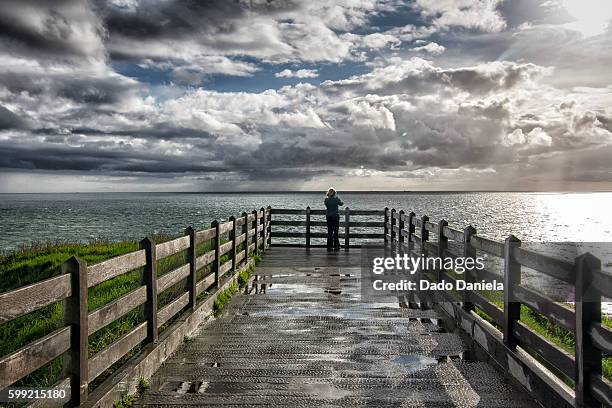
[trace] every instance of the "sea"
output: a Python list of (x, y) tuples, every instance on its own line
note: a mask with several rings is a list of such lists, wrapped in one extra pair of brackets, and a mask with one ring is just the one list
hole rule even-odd
[[(208, 228), (213, 220), (225, 221), (230, 216), (269, 206), (273, 208), (323, 209), (324, 193), (287, 192), (283, 193), (244, 193), (77, 193), (37, 194), (0, 194), (0, 251), (5, 253), (37, 243), (58, 242), (75, 242), (139, 240), (152, 234), (179, 235), (190, 225), (198, 229)], [(344, 205), (352, 209), (382, 210), (386, 207), (413, 211), (419, 216), (428, 215), (433, 222), (445, 218), (453, 228), (462, 229), (468, 225), (474, 226), (480, 235), (501, 241), (511, 234), (522, 240), (524, 246), (569, 259), (577, 255), (574, 251), (555, 253), (561, 248), (558, 244), (577, 243), (600, 258), (604, 269), (612, 271), (612, 193), (604, 192), (581, 193), (465, 192), (405, 192), (375, 193), (339, 192)], [(612, 313), (612, 304), (605, 304), (606, 313)], [(530, 280), (539, 285), (538, 276)], [(500, 268), (499, 264), (490, 266), (494, 270)]]

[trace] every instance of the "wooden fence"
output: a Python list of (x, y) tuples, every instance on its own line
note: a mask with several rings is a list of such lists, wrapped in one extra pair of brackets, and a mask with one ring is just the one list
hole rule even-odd
[[(87, 401), (89, 385), (103, 373), (137, 346), (157, 342), (160, 328), (176, 316), (193, 312), (198, 304), (198, 296), (207, 291), (214, 297), (223, 282), (235, 276), (239, 265), (248, 261), (249, 255), (263, 251), (270, 245), (270, 207), (235, 217), (224, 223), (214, 221), (209, 229), (197, 231), (191, 227), (185, 229), (185, 235), (167, 242), (157, 244), (149, 237), (140, 242), (141, 249), (92, 265), (74, 257), (63, 263), (60, 275), (0, 295), (0, 325), (63, 300), (64, 325), (57, 330), (11, 353), (0, 358), (0, 390), (11, 385), (51, 361), (63, 355), (64, 378), (55, 385), (70, 389), (71, 405), (77, 405)], [(88, 313), (88, 289), (139, 268), (143, 269), (142, 286), (93, 311)], [(92, 356), (88, 356), (88, 337), (144, 304), (144, 321), (107, 347)], [(185, 264), (159, 277), (157, 271), (158, 260), (186, 251)], [(167, 289), (182, 281), (187, 281), (186, 290), (175, 299), (158, 310), (158, 296)], [(208, 266), (210, 271), (201, 279), (197, 281), (197, 273)], [(211, 248), (197, 257), (198, 249)]]
[[(506, 351), (515, 352), (518, 347), (534, 356), (563, 381), (574, 383), (573, 406), (612, 406), (612, 388), (609, 381), (602, 377), (602, 359), (603, 355), (612, 356), (612, 329), (601, 324), (601, 297), (612, 298), (612, 274), (602, 270), (600, 260), (588, 253), (581, 255), (571, 262), (542, 254), (522, 247), (519, 239), (510, 234), (502, 243), (479, 236), (472, 225), (460, 230), (450, 227), (444, 219), (434, 223), (425, 215), (418, 217), (412, 212), (398, 211), (386, 208), (384, 212), (384, 240), (388, 244), (411, 250), (418, 246), (419, 251), (442, 257), (475, 257), (478, 251), (503, 260), (503, 277), (487, 270), (470, 270), (463, 278), (467, 281), (491, 281), (504, 279), (503, 308), (499, 307), (481, 293), (469, 290), (460, 293), (442, 292), (437, 302), (461, 302), (461, 308), (469, 314), (476, 307), (488, 315), (500, 330)], [(553, 300), (533, 289), (521, 284), (521, 268), (528, 268), (562, 281), (575, 288), (575, 308)], [(526, 325), (521, 319), (521, 304), (545, 317), (555, 324), (573, 333), (575, 337), (575, 352), (573, 356)], [(443, 269), (432, 276), (431, 280), (453, 282), (456, 278)], [(454, 248), (461, 248), (462, 253), (455, 252), (449, 248), (454, 241)]]
[[(273, 246), (297, 247), (313, 248), (326, 246), (326, 244), (318, 244), (312, 242), (316, 239), (324, 239), (328, 236), (326, 232), (312, 232), (313, 227), (324, 227), (328, 224), (324, 220), (325, 210), (313, 210), (308, 207), (304, 209), (272, 209), (271, 228), (271, 235), (274, 239)], [(339, 237), (344, 248), (359, 247), (368, 240), (380, 243), (384, 236), (383, 231), (384, 223), (382, 219), (384, 210), (351, 210), (347, 207), (341, 211)], [(288, 216), (301, 219), (278, 219), (278, 216)], [(291, 231), (287, 229), (297, 229), (294, 227), (303, 227), (305, 231)], [(362, 220), (366, 217), (369, 218), (378, 217), (378, 221)], [(350, 239), (357, 239), (361, 241), (358, 245)], [(313, 216), (321, 219), (313, 221)]]
[[(602, 375), (602, 356), (612, 356), (612, 329), (601, 324), (601, 297), (612, 298), (612, 274), (602, 270), (600, 260), (587, 252), (572, 262), (545, 255), (522, 247), (519, 239), (511, 235), (502, 243), (478, 235), (474, 226), (467, 226), (461, 230), (450, 227), (446, 221), (431, 222), (426, 215), (418, 217), (415, 213), (386, 208), (382, 210), (352, 210), (347, 207), (341, 213), (340, 238), (344, 240), (344, 248), (360, 247), (350, 239), (375, 239), (374, 243), (392, 245), (410, 250), (416, 249), (442, 257), (474, 257), (480, 251), (503, 262), (503, 277), (488, 270), (473, 270), (463, 277), (468, 281), (488, 281), (504, 279), (503, 309), (479, 292), (467, 290), (459, 293), (442, 292), (444, 297), (435, 299), (437, 302), (460, 303), (462, 309), (476, 317), (472, 311), (477, 308), (489, 316), (499, 330), (508, 352), (514, 352), (518, 347), (534, 356), (562, 382), (575, 384), (573, 394), (562, 397), (576, 406), (612, 406), (612, 386)], [(311, 215), (326, 215), (324, 210), (307, 209), (272, 209), (271, 230), (271, 246), (322, 247), (326, 245), (312, 245), (311, 238), (326, 238), (326, 233), (312, 233), (311, 226), (326, 226), (325, 221), (311, 221)], [(575, 308), (553, 300), (531, 288), (521, 284), (521, 268), (528, 268), (559, 280), (574, 287), (576, 297)], [(575, 351), (574, 356), (521, 322), (521, 304), (545, 317), (555, 324), (573, 333), (575, 337)], [(445, 271), (438, 271), (433, 280), (454, 282), (456, 278)], [(355, 220), (353, 216), (369, 216), (369, 221)], [(278, 220), (277, 216), (293, 216), (292, 220)], [(591, 288), (597, 289), (596, 295), (585, 293)], [(350, 228), (360, 228), (360, 232), (352, 232)], [(460, 254), (450, 248), (459, 248)], [(373, 222), (372, 217), (381, 217)], [(303, 227), (303, 232), (294, 230)]]

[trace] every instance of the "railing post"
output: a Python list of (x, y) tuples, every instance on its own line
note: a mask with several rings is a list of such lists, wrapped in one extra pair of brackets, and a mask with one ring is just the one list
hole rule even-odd
[(69, 406), (77, 406), (85, 402), (88, 396), (88, 297), (87, 266), (85, 262), (74, 256), (61, 265), (61, 273), (71, 275), (72, 295), (63, 301), (64, 325), (71, 325), (71, 344), (70, 348), (63, 358), (63, 367), (64, 375), (70, 376), (71, 398)]
[(196, 297), (197, 299), (196, 286), (197, 280), (196, 275), (197, 271), (196, 266), (196, 233), (195, 229), (191, 225), (184, 230), (185, 235), (189, 236), (190, 241), (190, 245), (187, 251), (187, 255), (190, 267), (190, 272), (189, 277), (187, 281), (187, 288), (189, 292), (189, 306), (192, 311), (195, 311), (196, 307)]
[(403, 249), (402, 247), (404, 242), (405, 242), (405, 238), (403, 234), (403, 232), (405, 228), (405, 214), (404, 210), (400, 210), (398, 214), (399, 225), (398, 238), (400, 248)]
[[(257, 210), (253, 210), (254, 220), (253, 222), (254, 226), (254, 252), (253, 252), (256, 256), (258, 253), (258, 245), (259, 247), (258, 240), (259, 236), (258, 231), (259, 227), (258, 216), (258, 212)], [(246, 258), (244, 262), (248, 261)]]
[(576, 280), (575, 287), (575, 315), (576, 321), (575, 344), (575, 407), (601, 407), (601, 403), (597, 401), (591, 392), (591, 376), (602, 376), (602, 352), (592, 342), (590, 332), (593, 323), (601, 323), (601, 297), (594, 294), (591, 287), (593, 278), (593, 272), (601, 269), (601, 261), (590, 253), (585, 253), (575, 259)]
[(425, 251), (425, 244), (429, 239), (429, 232), (426, 228), (425, 224), (429, 221), (429, 217), (427, 215), (423, 215), (421, 218), (421, 227), (420, 231), (421, 241), (421, 252), (424, 253)]
[(388, 226), (389, 222), (389, 209), (390, 208), (386, 207), (384, 209), (384, 242), (385, 244), (388, 242), (389, 228)]
[(238, 234), (237, 233), (237, 227), (236, 218), (235, 216), (231, 216), (227, 219), (232, 223), (232, 229), (230, 230), (229, 239), (232, 243), (231, 258), (232, 264), (231, 271), (235, 271), (237, 266), (236, 264), (237, 246), (236, 239)]
[(307, 206), (306, 209), (306, 248), (310, 250), (311, 243), (311, 239), (310, 235), (311, 231), (311, 210), (310, 206)]
[(152, 239), (148, 237), (140, 241), (140, 248), (145, 250), (146, 265), (143, 270), (143, 284), (146, 286), (147, 300), (144, 306), (144, 316), (147, 322), (147, 342), (152, 343), (156, 343), (158, 339), (157, 316), (157, 269), (156, 246)]
[[(463, 258), (475, 258), (476, 252), (475, 248), (471, 247), (471, 237), (477, 233), (476, 229), (470, 225), (463, 229)], [(474, 309), (473, 304), (469, 300), (469, 292), (466, 288), (463, 293), (463, 309), (468, 312)], [(466, 273), (463, 278), (468, 282), (470, 281), (470, 274)]]
[(391, 208), (390, 219), (390, 240), (392, 245), (397, 240), (396, 235), (395, 229), (396, 223), (396, 212), (395, 208)]
[(267, 220), (266, 209), (263, 207), (261, 207), (262, 215), (262, 239), (262, 249), (261, 247), (262, 252), (265, 252), (267, 243)]
[(267, 208), (270, 219), (269, 226), (269, 231), (266, 231), (266, 232), (268, 239), (268, 245), (271, 246), (272, 242), (272, 228), (271, 230), (272, 224), (272, 215), (271, 210), (272, 210), (271, 206), (268, 206)]
[(506, 346), (515, 350), (518, 343), (513, 333), (514, 326), (516, 321), (520, 320), (520, 313), (521, 303), (515, 301), (514, 291), (514, 287), (520, 284), (521, 280), (521, 265), (513, 257), (514, 248), (521, 246), (521, 241), (512, 234), (505, 239), (504, 246), (504, 335), (503, 339)]
[(348, 206), (345, 209), (345, 250), (347, 251), (349, 250), (350, 242), (350, 237), (349, 239), (350, 231), (350, 210)]
[(414, 219), (416, 215), (415, 213), (411, 211), (408, 216), (408, 242), (410, 243), (414, 241), (413, 235), (415, 231), (414, 220)]
[(246, 212), (242, 212), (242, 217), (244, 217), (243, 232), (243, 233), (245, 237), (243, 242), (244, 246), (244, 260), (246, 264), (248, 262), (249, 246), (249, 226), (248, 215)]
[(221, 243), (220, 230), (220, 225), (217, 219), (211, 222), (211, 228), (215, 228), (215, 236), (213, 240), (214, 250), (215, 252), (211, 270), (214, 272), (214, 285), (217, 289), (219, 286), (219, 280), (220, 258), (220, 247)]
[[(438, 252), (437, 256), (441, 259), (444, 259), (444, 254), (448, 247), (448, 238), (444, 234), (444, 227), (448, 226), (448, 222), (444, 219), (441, 219), (438, 223), (437, 237), (438, 245)], [(437, 282), (441, 282), (444, 269), (442, 268), (437, 270), (437, 277), (436, 275)]]

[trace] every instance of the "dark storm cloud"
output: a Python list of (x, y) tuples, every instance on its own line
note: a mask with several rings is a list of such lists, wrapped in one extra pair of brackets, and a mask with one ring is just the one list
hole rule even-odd
[(15, 55), (26, 55), (37, 58), (64, 59), (81, 59), (85, 58), (102, 59), (104, 54), (102, 39), (105, 34), (104, 29), (100, 21), (88, 6), (89, 2), (81, 0), (49, 0), (44, 2), (32, 0), (3, 0), (0, 6), (0, 50), (4, 49)]
[(0, 130), (11, 129), (20, 129), (26, 127), (26, 122), (19, 116), (4, 107), (4, 106), (0, 105)]

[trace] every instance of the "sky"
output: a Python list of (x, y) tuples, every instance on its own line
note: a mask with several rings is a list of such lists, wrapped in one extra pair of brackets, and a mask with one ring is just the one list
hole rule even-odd
[(0, 4), (0, 192), (322, 190), (333, 184), (338, 190), (490, 190), (591, 191), (612, 190), (612, 0), (214, 0), (206, 1), (184, 0), (3, 0)]

